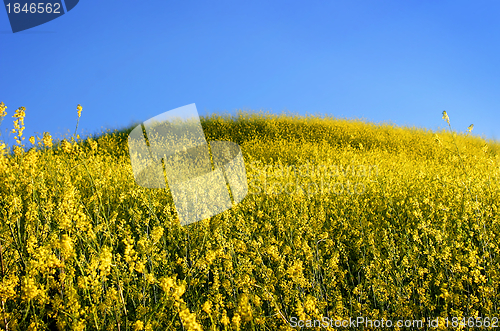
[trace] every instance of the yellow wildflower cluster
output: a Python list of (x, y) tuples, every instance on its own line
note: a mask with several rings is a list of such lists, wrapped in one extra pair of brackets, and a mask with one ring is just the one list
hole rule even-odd
[(5, 111), (7, 108), (3, 102), (0, 102), (0, 117), (2, 117), (2, 118), (7, 115), (6, 111)]
[(12, 116), (17, 119), (14, 122), (14, 129), (12, 129), (11, 133), (16, 133), (16, 135), (14, 138), (19, 145), (22, 146), (22, 140), (24, 140), (23, 134), (24, 128), (25, 130), (24, 124), (25, 112), (26, 108), (25, 107), (21, 107), (17, 109), (16, 108), (15, 114)]
[(78, 104), (77, 109), (78, 118), (79, 118), (81, 117), (82, 107), (80, 104)]
[(44, 133), (42, 140), (44, 145), (49, 148), (53, 146), (52, 137), (49, 133)]
[[(201, 119), (208, 140), (235, 140), (243, 149), (249, 187), (248, 196), (233, 208), (211, 218), (184, 227), (180, 225), (169, 189), (149, 189), (136, 186), (127, 147), (128, 129), (81, 139), (54, 140), (49, 133), (28, 139), (33, 146), (25, 154), (22, 150), (25, 110), (22, 106), (14, 114), (17, 153), (0, 153), (0, 330), (289, 330), (291, 320), (347, 319), (358, 316), (374, 319), (438, 318), (442, 330), (447, 317), (493, 317), (498, 313), (500, 280), (499, 208), (500, 144), (471, 135), (472, 124), (465, 133), (437, 132), (368, 123), (357, 120), (241, 113), (234, 117), (213, 116)], [(0, 118), (5, 117), (7, 107), (0, 102)], [(449, 115), (443, 111), (443, 118), (451, 127)], [(79, 121), (83, 107), (77, 105)]]

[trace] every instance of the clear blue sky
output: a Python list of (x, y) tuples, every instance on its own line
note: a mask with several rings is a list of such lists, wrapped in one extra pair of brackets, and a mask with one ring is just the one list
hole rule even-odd
[(375, 122), (391, 121), (395, 124), (430, 128), (447, 127), (440, 112), (447, 110), (455, 130), (464, 131), (473, 122), (475, 134), (500, 139), (500, 1), (494, 1), (307, 1), (243, 0), (179, 1), (94, 1), (82, 0), (73, 10), (54, 20), (23, 32), (12, 34), (5, 8), (0, 10), (0, 98), (8, 107), (8, 114), (1, 126), (4, 139), (6, 128), (12, 128), (12, 116), (16, 108), (23, 106), (27, 108), (25, 137), (45, 130), (56, 136), (75, 129), (77, 104), (84, 106), (79, 128), (91, 133), (101, 129), (126, 126), (134, 120), (142, 121), (168, 110), (195, 102), (201, 116), (214, 113), (234, 113), (238, 110), (266, 110), (277, 113), (287, 110), (301, 114), (328, 114), (336, 117), (363, 118)]

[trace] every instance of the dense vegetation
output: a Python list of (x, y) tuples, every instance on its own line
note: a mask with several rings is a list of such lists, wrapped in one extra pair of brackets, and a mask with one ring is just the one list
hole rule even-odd
[[(494, 318), (500, 311), (499, 144), (472, 135), (368, 123), (358, 120), (241, 113), (235, 117), (214, 116), (201, 119), (207, 140), (227, 140), (239, 143), (245, 160), (249, 187), (247, 198), (233, 208), (211, 218), (183, 227), (179, 224), (169, 190), (141, 188), (135, 184), (128, 154), (127, 136), (131, 129), (109, 132), (82, 140), (75, 137), (54, 143), (49, 133), (23, 141), (25, 108), (16, 109), (14, 124), (17, 144), (10, 152), (4, 144), (0, 158), (0, 330), (264, 330), (291, 329), (296, 321), (343, 320), (361, 317), (374, 320), (439, 319), (442, 329), (447, 317), (469, 317)], [(0, 104), (0, 116), (5, 116), (5, 106)]]

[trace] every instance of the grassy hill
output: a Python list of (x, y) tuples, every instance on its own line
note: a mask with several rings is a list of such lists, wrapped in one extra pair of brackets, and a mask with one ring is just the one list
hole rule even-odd
[(398, 320), (410, 320), (415, 329), (419, 318), (438, 319), (442, 327), (452, 327), (452, 317), (478, 316), (491, 319), (499, 314), (499, 161), (499, 144), (466, 134), (458, 134), (330, 118), (281, 116), (241, 113), (235, 117), (214, 116), (201, 119), (207, 140), (228, 140), (240, 144), (245, 162), (249, 191), (243, 202), (218, 215), (184, 227), (180, 226), (169, 190), (141, 188), (135, 184), (128, 154), (127, 137), (131, 129), (111, 131), (80, 141), (52, 142), (49, 136), (14, 152), (0, 157), (0, 279), (0, 328), (11, 330), (46, 329), (99, 330), (285, 330), (303, 324), (317, 326), (354, 319), (358, 328), (374, 329), (382, 318), (396, 326)]

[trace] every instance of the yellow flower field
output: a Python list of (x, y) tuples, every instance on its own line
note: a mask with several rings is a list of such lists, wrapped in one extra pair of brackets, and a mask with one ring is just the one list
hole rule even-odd
[[(439, 320), (440, 329), (446, 329), (446, 321), (474, 318), (491, 321), (500, 316), (500, 211), (500, 144), (471, 135), (472, 125), (463, 133), (397, 127), (389, 124), (378, 125), (357, 120), (243, 113), (233, 117), (214, 116), (201, 119), (207, 140), (228, 140), (240, 144), (246, 165), (249, 191), (241, 203), (215, 217), (181, 227), (168, 189), (146, 189), (135, 184), (127, 147), (127, 136), (131, 129), (110, 131), (84, 139), (75, 136), (55, 142), (49, 133), (24, 140), (24, 119), (30, 112), (21, 106), (13, 115), (16, 146), (11, 150), (0, 144), (0, 330), (292, 330), (298, 321), (346, 320), (361, 317), (374, 320)], [(78, 105), (74, 118), (85, 116), (85, 109)], [(0, 119), (6, 117), (6, 106), (0, 103)], [(446, 125), (453, 121), (443, 112)]]

